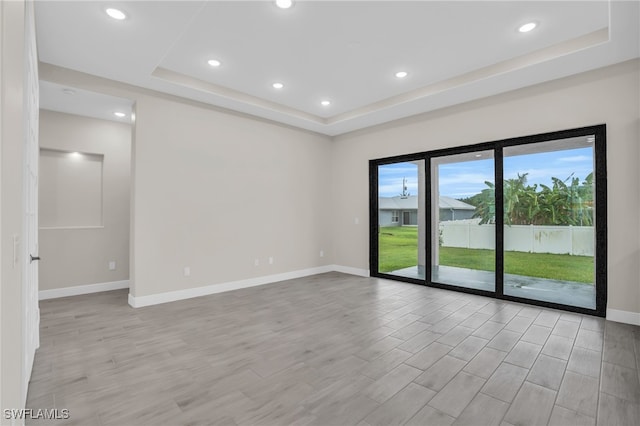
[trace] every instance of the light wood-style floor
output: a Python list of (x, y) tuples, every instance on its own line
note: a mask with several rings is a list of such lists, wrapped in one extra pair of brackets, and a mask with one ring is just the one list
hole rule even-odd
[[(330, 273), (141, 309), (129, 308), (125, 290), (41, 302), (41, 346), (37, 354), (26, 407), (69, 409), (71, 418), (61, 423), (83, 425), (255, 425), (451, 425), (640, 425), (640, 328), (589, 317), (386, 280)], [(50, 421), (32, 421), (27, 423), (57, 424)]]

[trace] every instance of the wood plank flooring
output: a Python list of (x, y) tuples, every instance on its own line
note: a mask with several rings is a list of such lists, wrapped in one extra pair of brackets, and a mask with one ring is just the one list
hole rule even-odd
[(70, 419), (57, 421), (29, 420), (26, 424), (123, 425), (497, 425), (640, 425), (640, 328), (591, 317), (506, 302), (488, 298), (379, 279), (331, 273), (139, 309), (127, 306), (127, 290), (41, 301), (41, 345), (38, 349), (26, 407), (69, 409)]

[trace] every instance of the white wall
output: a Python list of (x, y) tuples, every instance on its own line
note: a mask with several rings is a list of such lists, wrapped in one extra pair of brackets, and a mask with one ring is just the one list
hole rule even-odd
[[(25, 112), (23, 87), (25, 76), (24, 64), (25, 58), (25, 7), (24, 2), (4, 2), (0, 3), (0, 184), (0, 370), (0, 408), (22, 408), (21, 379), (23, 348), (22, 343), (22, 305), (21, 258), (14, 264), (14, 236), (20, 240), (22, 232), (22, 201), (24, 120)], [(7, 422), (2, 415), (2, 425)]]
[[(200, 288), (229, 289), (228, 283), (263, 281), (326, 269), (333, 263), (329, 197), (331, 168), (330, 160), (332, 143), (329, 137), (301, 130), (176, 97), (41, 63), (40, 74), (43, 80), (132, 100), (134, 105), (131, 194), (130, 285), (130, 302), (137, 306), (141, 297), (180, 292), (187, 297), (202, 293)], [(188, 266), (192, 276), (185, 277), (182, 270)], [(254, 266), (255, 259), (259, 259), (259, 266)], [(273, 265), (267, 262), (273, 256)]]
[(39, 154), (39, 188), (38, 219), (40, 229), (79, 227), (94, 227), (103, 225), (103, 170), (104, 156), (100, 154), (90, 154), (73, 151), (46, 149), (40, 149)]
[[(41, 110), (40, 119), (40, 148), (102, 155), (102, 198), (101, 227), (86, 227), (82, 228), (64, 227), (53, 229), (46, 227), (40, 229), (40, 290), (50, 290), (77, 286), (129, 280), (130, 175), (131, 165), (131, 125), (45, 110)], [(48, 203), (41, 203), (41, 225), (45, 216), (53, 214), (42, 211)], [(46, 196), (47, 185), (42, 181), (41, 190), (41, 199)], [(111, 272), (108, 268), (108, 261), (116, 261), (116, 270)], [(89, 219), (82, 217), (77, 219), (84, 223)]]
[[(606, 68), (422, 115), (335, 138), (332, 160), (333, 168), (332, 205), (341, 207), (333, 211), (334, 230), (333, 239), (336, 252), (336, 263), (356, 268), (368, 268), (368, 160), (383, 157), (464, 145), (605, 123), (607, 128), (608, 196), (608, 308), (636, 313), (640, 312), (640, 283), (638, 271), (640, 260), (640, 230), (638, 222), (640, 207), (640, 174), (638, 164), (640, 134), (639, 130), (640, 110), (639, 99), (640, 61), (636, 60)], [(360, 217), (360, 224), (355, 224), (354, 217)], [(341, 182), (350, 182), (344, 187)]]
[[(149, 96), (138, 96), (137, 100), (134, 144), (132, 276), (131, 295), (138, 297), (313, 268), (329, 264), (331, 233), (327, 218), (331, 207), (328, 202), (331, 142), (327, 137), (190, 104)], [(191, 276), (184, 277), (184, 267), (190, 267)], [(320, 258), (319, 251), (324, 249), (325, 257)]]

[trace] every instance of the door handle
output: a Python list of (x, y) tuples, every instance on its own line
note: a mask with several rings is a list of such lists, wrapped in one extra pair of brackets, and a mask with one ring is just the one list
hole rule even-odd
[(40, 259), (40, 257), (39, 256), (35, 256), (34, 258), (34, 256), (30, 254), (30, 263), (32, 263), (34, 261), (39, 261)]

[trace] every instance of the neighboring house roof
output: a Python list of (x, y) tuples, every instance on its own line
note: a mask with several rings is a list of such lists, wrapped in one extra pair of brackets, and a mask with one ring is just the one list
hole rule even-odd
[(444, 196), (439, 196), (439, 208), (444, 209), (449, 208), (447, 209), (466, 210), (475, 210), (475, 206), (468, 204), (456, 199), (450, 197)]
[(398, 196), (394, 197), (379, 197), (379, 209), (386, 210), (417, 210), (418, 204), (417, 196), (410, 196), (405, 198)]
[[(379, 210), (417, 210), (418, 206), (418, 196), (410, 196), (405, 198), (400, 196), (396, 196), (394, 197), (379, 197)], [(467, 210), (475, 210), (475, 207), (471, 205), (447, 196), (439, 196), (439, 208), (442, 209)]]

